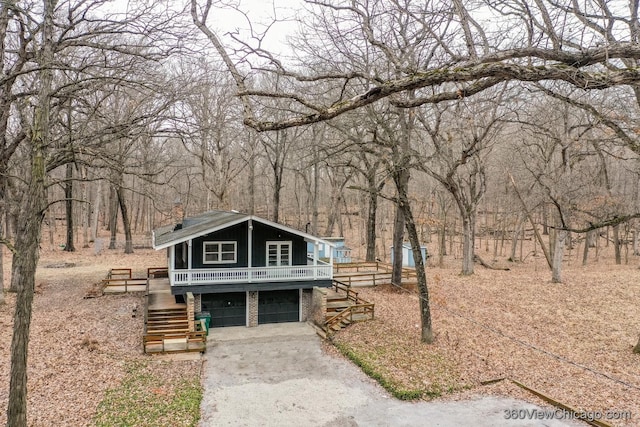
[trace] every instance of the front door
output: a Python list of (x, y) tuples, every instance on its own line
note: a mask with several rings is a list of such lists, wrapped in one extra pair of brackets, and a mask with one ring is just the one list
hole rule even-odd
[(267, 252), (266, 256), (267, 258), (267, 266), (290, 266), (292, 258), (291, 255), (291, 251), (292, 245), (291, 241), (278, 241), (276, 242), (272, 241), (266, 243)]

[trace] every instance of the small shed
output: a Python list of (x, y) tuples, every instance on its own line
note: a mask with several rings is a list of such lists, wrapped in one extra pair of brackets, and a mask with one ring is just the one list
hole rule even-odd
[[(321, 239), (335, 245), (333, 248), (330, 246), (319, 242), (318, 253), (319, 258), (330, 258), (331, 252), (333, 250), (333, 263), (348, 263), (352, 262), (351, 253), (352, 249), (346, 246), (344, 237), (329, 237)], [(307, 251), (309, 254), (313, 253), (313, 242), (308, 242)]]
[[(402, 246), (402, 250), (403, 266), (408, 267), (415, 267), (415, 261), (410, 243), (405, 242)], [(423, 259), (426, 263), (427, 253), (427, 249), (425, 245), (421, 245), (421, 250)], [(391, 263), (395, 262), (394, 261), (393, 247), (390, 247), (390, 255)]]

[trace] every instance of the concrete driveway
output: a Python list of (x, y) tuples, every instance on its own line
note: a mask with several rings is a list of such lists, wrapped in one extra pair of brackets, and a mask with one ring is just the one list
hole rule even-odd
[(201, 427), (236, 426), (429, 426), (453, 427), (471, 425), (482, 427), (505, 426), (549, 427), (580, 426), (585, 424), (567, 421), (526, 419), (516, 420), (505, 420), (505, 411), (516, 409), (530, 415), (537, 407), (528, 403), (510, 399), (487, 397), (461, 402), (403, 402), (390, 397), (381, 387), (348, 361), (325, 354), (321, 347), (321, 341), (311, 326), (304, 323), (263, 325), (256, 328), (239, 327), (214, 329), (209, 337), (204, 374), (204, 395), (201, 408)]

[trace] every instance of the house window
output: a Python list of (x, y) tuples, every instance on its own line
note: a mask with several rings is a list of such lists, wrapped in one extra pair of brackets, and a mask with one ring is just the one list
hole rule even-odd
[(203, 264), (237, 263), (237, 242), (203, 242)]
[(266, 242), (267, 254), (267, 266), (290, 266), (292, 258), (291, 255), (292, 241), (281, 241), (277, 242)]

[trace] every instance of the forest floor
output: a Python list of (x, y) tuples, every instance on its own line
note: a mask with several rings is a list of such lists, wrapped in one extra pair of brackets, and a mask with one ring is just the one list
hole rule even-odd
[[(84, 300), (87, 291), (102, 279), (111, 267), (131, 267), (142, 278), (147, 267), (164, 266), (166, 253), (149, 249), (135, 250), (134, 254), (124, 255), (122, 249), (103, 250), (97, 255), (92, 247), (73, 253), (65, 252), (59, 248), (42, 250), (37, 275), (28, 357), (28, 422), (32, 426), (147, 425), (138, 421), (150, 417), (146, 414), (118, 414), (118, 406), (123, 397), (112, 392), (124, 384), (128, 387), (123, 398), (154, 399), (159, 398), (168, 401), (187, 380), (199, 388), (201, 361), (188, 360), (182, 361), (148, 356), (143, 353), (141, 337), (143, 329), (143, 297), (141, 293), (111, 294)], [(9, 386), (10, 351), (15, 294), (6, 293), (6, 304), (0, 306), (0, 417), (0, 425), (5, 425)], [(182, 420), (183, 413), (154, 414), (156, 420), (168, 419), (166, 425), (193, 425), (193, 420)], [(10, 267), (5, 262), (5, 285), (8, 288)], [(140, 383), (149, 384), (149, 390), (137, 390)], [(103, 399), (111, 408), (99, 407)], [(138, 306), (137, 315), (133, 317), (133, 306)], [(72, 267), (62, 267), (62, 263), (72, 263)]]
[[(367, 366), (402, 394), (460, 400), (475, 395), (503, 395), (540, 403), (532, 394), (516, 386), (511, 380), (515, 380), (579, 411), (602, 413), (602, 420), (614, 425), (640, 425), (640, 355), (631, 352), (640, 334), (640, 274), (637, 257), (630, 257), (628, 265), (617, 265), (600, 253), (599, 260), (584, 267), (575, 259), (566, 261), (561, 285), (552, 283), (543, 257), (530, 257), (523, 263), (510, 263), (503, 259), (496, 264), (511, 271), (488, 270), (476, 264), (474, 276), (460, 276), (461, 260), (448, 259), (444, 268), (433, 267), (427, 268), (435, 344), (427, 345), (420, 342), (419, 301), (414, 288), (407, 290), (390, 287), (361, 289), (360, 296), (376, 304), (376, 320), (356, 324), (337, 334), (335, 341), (338, 347)], [(480, 383), (502, 378), (506, 379), (483, 387)], [(487, 261), (491, 258), (479, 251)]]
[[(563, 284), (552, 284), (543, 257), (529, 257), (522, 263), (508, 263), (500, 257), (498, 265), (511, 267), (510, 271), (487, 270), (477, 264), (475, 276), (459, 276), (460, 260), (448, 257), (443, 268), (431, 266), (427, 269), (435, 338), (433, 346), (420, 343), (418, 299), (413, 288), (408, 291), (390, 288), (361, 289), (362, 297), (376, 303), (376, 320), (353, 325), (334, 338), (338, 346), (351, 351), (399, 390), (417, 391), (426, 398), (461, 400), (476, 395), (503, 395), (542, 404), (537, 398), (507, 380), (484, 386), (480, 382), (503, 378), (517, 380), (579, 410), (630, 412), (631, 421), (608, 420), (612, 425), (638, 425), (640, 411), (640, 356), (630, 352), (640, 333), (640, 257), (629, 257), (629, 264), (615, 266), (602, 250), (597, 260), (582, 268), (574, 253), (565, 267)], [(84, 300), (85, 293), (113, 267), (133, 267), (141, 276), (146, 268), (165, 264), (165, 252), (138, 248), (133, 255), (123, 255), (122, 249), (94, 251), (93, 247), (69, 254), (58, 247), (43, 249), (38, 271), (29, 352), (28, 416), (30, 426), (87, 425), (116, 425), (100, 417), (100, 403), (109, 400), (109, 391), (127, 384), (132, 370), (157, 379), (147, 390), (155, 397), (171, 396), (183, 380), (199, 380), (201, 361), (181, 361), (143, 355), (140, 338), (143, 328), (142, 295), (110, 295)], [(8, 394), (12, 318), (15, 296), (7, 292), (5, 305), (0, 308), (0, 423), (5, 425)], [(172, 419), (167, 425), (189, 425), (189, 420)], [(76, 264), (65, 268), (50, 268), (63, 262)], [(8, 287), (9, 262), (5, 262), (5, 282)], [(139, 307), (137, 317), (131, 317), (134, 304)], [(333, 346), (327, 346), (327, 351), (338, 353)], [(492, 258), (478, 251), (487, 262)]]

